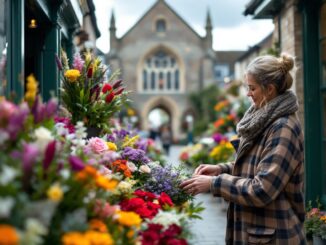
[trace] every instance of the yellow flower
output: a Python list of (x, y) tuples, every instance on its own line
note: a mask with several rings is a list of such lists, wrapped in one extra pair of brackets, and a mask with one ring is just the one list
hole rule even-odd
[(110, 180), (107, 178), (101, 175), (100, 175), (96, 177), (96, 185), (101, 188), (108, 190), (112, 190), (111, 191), (115, 189), (118, 183), (118, 181), (116, 180)]
[(48, 198), (53, 201), (57, 202), (62, 200), (63, 196), (63, 192), (61, 188), (58, 184), (55, 184), (53, 185), (48, 189), (47, 194)]
[(142, 220), (140, 216), (136, 213), (135, 212), (123, 211), (118, 211), (118, 222), (123, 225), (130, 227), (131, 226), (139, 226), (141, 224)]
[(37, 92), (38, 83), (35, 78), (33, 74), (32, 74), (28, 76), (26, 80), (27, 80), (26, 88), (25, 99), (25, 100), (29, 102), (33, 102), (35, 99)]
[(117, 147), (115, 143), (111, 142), (107, 142), (108, 149), (112, 151), (117, 151)]
[(79, 70), (75, 69), (69, 69), (71, 70), (67, 70), (64, 75), (69, 81), (74, 82), (75, 82), (80, 76), (81, 75)]
[(71, 232), (64, 234), (61, 240), (63, 245), (90, 245), (92, 244), (88, 241), (90, 240), (85, 239), (85, 237), (82, 233), (76, 232)]
[(325, 222), (326, 224), (326, 215), (323, 216), (322, 217), (321, 215), (320, 220)]
[(135, 115), (135, 111), (133, 109), (129, 108), (127, 110), (127, 115), (130, 116), (134, 116)]
[(19, 243), (19, 237), (17, 233), (15, 228), (9, 225), (0, 225), (0, 244), (3, 245), (15, 245)]
[(123, 144), (122, 147), (133, 147), (136, 142), (139, 138), (141, 136), (137, 135), (131, 138), (128, 137), (130, 136), (126, 136), (123, 141), (125, 142)]
[(85, 234), (85, 239), (89, 241), (89, 244), (94, 245), (113, 245), (114, 243), (112, 238), (110, 234), (106, 233), (103, 233), (95, 231), (87, 231)]

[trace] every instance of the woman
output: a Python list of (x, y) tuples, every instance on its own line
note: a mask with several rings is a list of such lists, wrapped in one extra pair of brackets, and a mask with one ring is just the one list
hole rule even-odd
[(295, 114), (298, 109), (297, 99), (293, 92), (289, 90), (292, 85), (293, 79), (289, 72), (294, 66), (294, 59), (290, 56), (284, 54), (279, 58), (268, 56), (262, 56), (253, 60), (247, 68), (245, 78), (248, 91), (247, 96), (251, 98), (253, 103), (237, 126), (237, 132), (239, 136), (236, 159), (234, 163), (211, 165), (201, 165), (196, 169), (192, 178), (183, 182), (180, 187), (193, 195), (210, 190), (213, 195), (222, 197), (229, 202), (227, 223), (226, 244), (306, 244), (303, 228), (304, 216), (304, 205), (303, 188), (304, 174), (303, 136), (300, 124)]

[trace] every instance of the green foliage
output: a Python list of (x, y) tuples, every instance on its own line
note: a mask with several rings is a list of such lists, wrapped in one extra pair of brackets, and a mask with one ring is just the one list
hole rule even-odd
[(195, 135), (199, 135), (203, 133), (207, 128), (207, 125), (215, 119), (214, 106), (216, 103), (217, 99), (221, 93), (220, 89), (215, 85), (212, 85), (198, 92), (194, 93), (191, 94), (189, 98), (195, 110), (198, 114), (196, 115), (196, 119), (194, 123), (194, 133)]

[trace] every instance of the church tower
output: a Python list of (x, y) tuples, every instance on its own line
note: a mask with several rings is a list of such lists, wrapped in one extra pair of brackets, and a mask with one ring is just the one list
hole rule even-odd
[(118, 44), (116, 35), (116, 31), (115, 18), (114, 11), (112, 11), (110, 22), (109, 33), (110, 31), (110, 50), (111, 54), (113, 50), (113, 52), (116, 52), (117, 48), (117, 44)]

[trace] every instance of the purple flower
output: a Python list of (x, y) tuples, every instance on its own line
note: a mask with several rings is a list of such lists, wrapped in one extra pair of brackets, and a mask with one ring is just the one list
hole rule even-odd
[(142, 150), (146, 152), (147, 151), (148, 143), (147, 139), (144, 139), (142, 138), (138, 140), (135, 145), (136, 145), (137, 148)]
[(63, 69), (62, 63), (60, 59), (56, 53), (55, 55), (55, 59), (57, 66), (60, 71)]
[(146, 155), (145, 151), (144, 151), (140, 149), (134, 149), (130, 147), (126, 147), (122, 153), (121, 156), (125, 159), (129, 160), (135, 163), (144, 164), (145, 164), (151, 161), (150, 160)]
[(56, 114), (57, 108), (57, 101), (54, 99), (49, 100), (48, 103), (41, 103), (39, 97), (36, 97), (36, 98), (31, 110), (34, 117), (34, 121), (35, 123), (39, 123), (46, 119), (50, 119), (51, 118)]
[(85, 166), (84, 163), (79, 157), (71, 155), (69, 158), (69, 162), (71, 166), (74, 171), (78, 171), (82, 170)]
[(156, 166), (152, 166), (150, 175), (151, 176), (144, 185), (144, 189), (147, 191), (152, 192), (159, 195), (164, 192), (170, 196), (174, 204), (181, 204), (191, 197), (181, 189), (180, 190), (179, 186), (182, 180), (182, 174), (181, 170), (176, 170), (170, 165), (165, 166), (163, 167), (159, 165), (154, 165)]
[(118, 139), (123, 139), (128, 135), (130, 135), (130, 132), (126, 131), (128, 130), (122, 129), (120, 130), (114, 130), (114, 133)]
[(223, 140), (227, 140), (227, 139), (223, 134), (217, 133), (212, 136), (212, 137), (216, 143), (219, 143)]
[(11, 116), (9, 119), (9, 122), (7, 128), (7, 132), (9, 133), (11, 141), (17, 138), (18, 133), (24, 129), (23, 127), (26, 119), (30, 111), (28, 105), (25, 103), (23, 103)]
[(29, 144), (24, 144), (23, 147), (22, 151), (15, 151), (11, 153), (11, 155), (14, 159), (21, 160), (24, 173), (25, 174), (31, 173), (33, 165), (37, 160), (38, 154), (39, 156), (39, 151), (37, 147), (35, 145)]
[(75, 53), (73, 63), (73, 68), (79, 70), (81, 72), (83, 68), (84, 64), (84, 60), (81, 57), (79, 53)]

